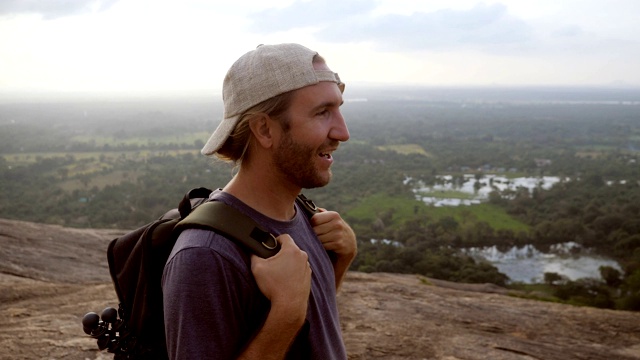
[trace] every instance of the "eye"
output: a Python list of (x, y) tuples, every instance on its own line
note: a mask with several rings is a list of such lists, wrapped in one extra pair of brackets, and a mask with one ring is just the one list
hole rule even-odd
[(316, 116), (325, 116), (329, 114), (329, 110), (328, 109), (324, 109), (316, 113)]

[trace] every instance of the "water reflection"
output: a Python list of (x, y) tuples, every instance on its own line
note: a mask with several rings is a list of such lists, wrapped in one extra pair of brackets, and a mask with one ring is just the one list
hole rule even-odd
[[(508, 178), (504, 176), (488, 174), (477, 179), (475, 174), (466, 174), (460, 177), (455, 177), (451, 175), (443, 175), (437, 177), (437, 183), (431, 186), (427, 186), (419, 182), (414, 189), (417, 198), (425, 203), (433, 205), (437, 207), (444, 206), (454, 206), (478, 204), (482, 201), (486, 200), (491, 192), (495, 191), (516, 190), (520, 188), (524, 188), (531, 191), (536, 188), (549, 189), (554, 185), (562, 180), (560, 177), (553, 176)], [(452, 191), (462, 195), (454, 198), (450, 196)], [(405, 182), (413, 180), (409, 178)]]
[(585, 249), (581, 248), (579, 244), (569, 242), (551, 246), (548, 252), (542, 252), (531, 245), (520, 247), (514, 247), (501, 251), (496, 246), (480, 248), (469, 248), (462, 251), (475, 258), (487, 260), (501, 272), (507, 275), (513, 282), (534, 283), (543, 282), (545, 272), (554, 272), (565, 276), (572, 281), (582, 278), (600, 278), (599, 266), (608, 266), (621, 270), (619, 264), (614, 260), (594, 254)]

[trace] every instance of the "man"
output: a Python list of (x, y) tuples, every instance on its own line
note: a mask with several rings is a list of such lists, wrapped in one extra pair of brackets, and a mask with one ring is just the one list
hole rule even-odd
[(181, 234), (165, 267), (162, 281), (167, 342), (170, 358), (176, 359), (347, 359), (341, 333), (335, 294), (357, 252), (354, 233), (336, 212), (322, 210), (309, 219), (294, 202), (301, 189), (325, 186), (331, 179), (332, 153), (338, 149), (340, 143), (349, 140), (349, 133), (340, 111), (344, 85), (317, 53), (297, 44), (261, 45), (238, 59), (229, 70), (223, 83), (224, 118), (202, 150), (203, 154), (234, 162), (238, 168), (236, 175), (223, 189), (212, 194), (213, 200), (226, 202), (248, 215), (277, 237), (282, 249), (274, 257), (264, 259), (248, 254), (233, 242), (211, 231), (190, 228)]

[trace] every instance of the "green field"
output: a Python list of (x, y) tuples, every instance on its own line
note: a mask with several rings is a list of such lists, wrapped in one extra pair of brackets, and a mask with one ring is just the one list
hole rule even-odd
[(404, 198), (393, 197), (382, 193), (366, 197), (356, 207), (349, 210), (346, 215), (365, 221), (372, 221), (384, 214), (392, 213), (393, 222), (392, 226), (397, 226), (416, 216), (424, 216), (432, 221), (436, 221), (444, 217), (452, 217), (460, 224), (486, 222), (495, 230), (510, 230), (516, 232), (529, 230), (529, 226), (513, 218), (501, 208), (491, 204), (486, 203), (468, 206), (454, 206), (438, 207), (427, 205), (420, 201)]
[(77, 189), (91, 189), (95, 187), (100, 190), (104, 189), (107, 186), (120, 184), (126, 181), (134, 183), (136, 182), (141, 173), (140, 171), (133, 171), (129, 172), (121, 171), (114, 171), (104, 175), (87, 178), (84, 181), (80, 179), (76, 178), (69, 179), (62, 182), (59, 185), (61, 189), (67, 192), (71, 192)]
[(417, 154), (429, 157), (433, 157), (433, 155), (425, 151), (421, 145), (415, 144), (397, 144), (393, 145), (378, 146), (377, 149), (385, 151), (393, 151), (403, 155)]
[(529, 226), (513, 218), (500, 207), (486, 203), (476, 205), (466, 206), (427, 207), (426, 213), (431, 217), (435, 219), (439, 219), (446, 216), (452, 216), (459, 224), (464, 224), (472, 222), (486, 222), (495, 230), (510, 230), (516, 232), (523, 231), (525, 232), (529, 230)]
[(69, 157), (76, 162), (86, 162), (91, 163), (108, 162), (118, 160), (125, 160), (142, 161), (146, 159), (150, 156), (165, 154), (169, 156), (175, 156), (189, 153), (198, 154), (198, 150), (186, 149), (180, 149), (176, 150), (150, 150), (128, 151), (105, 151), (83, 152), (37, 152), (25, 153), (3, 154), (2, 156), (9, 165), (13, 166), (34, 164), (42, 159), (61, 158), (65, 158)]
[(72, 142), (87, 143), (97, 146), (101, 146), (108, 145), (112, 147), (117, 147), (120, 145), (131, 145), (146, 146), (152, 144), (185, 144), (192, 145), (196, 142), (199, 141), (203, 142), (207, 140), (211, 133), (202, 131), (203, 132), (184, 133), (162, 136), (147, 137), (133, 136), (129, 137), (107, 136), (81, 135), (74, 136), (71, 140)]

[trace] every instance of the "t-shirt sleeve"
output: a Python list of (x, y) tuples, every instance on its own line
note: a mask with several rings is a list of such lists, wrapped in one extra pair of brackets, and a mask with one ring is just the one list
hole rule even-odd
[[(236, 357), (243, 346), (252, 335), (252, 329), (248, 329), (251, 300), (256, 295), (251, 293), (252, 286), (247, 278), (246, 271), (239, 271), (235, 264), (218, 251), (208, 246), (184, 247), (175, 253), (166, 264), (162, 281), (167, 349), (171, 359), (230, 359)], [(189, 230), (191, 235), (208, 236), (212, 239), (220, 235), (201, 230)]]

